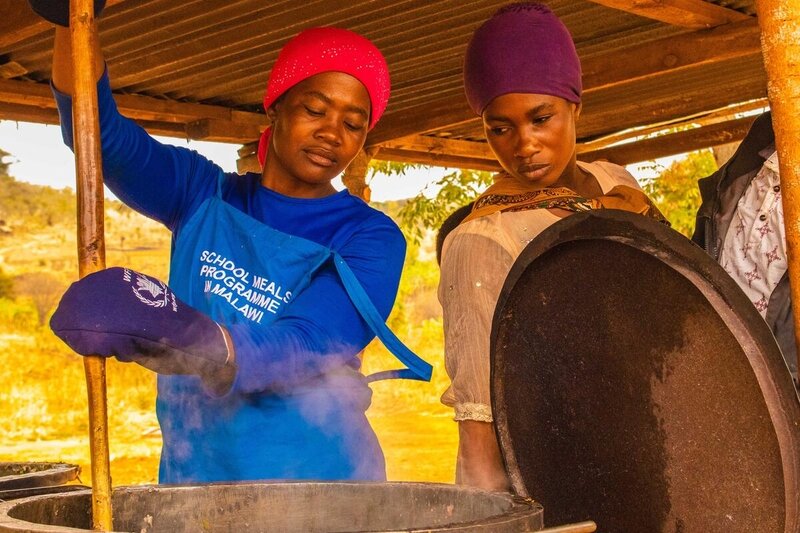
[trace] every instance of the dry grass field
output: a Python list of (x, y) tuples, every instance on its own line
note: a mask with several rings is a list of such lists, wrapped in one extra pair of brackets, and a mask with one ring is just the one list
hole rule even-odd
[[(15, 298), (0, 298), (0, 355), (4, 369), (0, 377), (0, 461), (62, 461), (82, 466), (81, 483), (91, 484), (85, 383), (81, 358), (70, 351), (45, 325), (61, 293), (77, 275), (75, 229), (69, 223), (35, 228), (18, 227), (0, 234), (0, 270), (15, 281)], [(457, 432), (450, 411), (438, 402), (447, 382), (442, 359), (441, 317), (435, 301), (436, 268), (434, 260), (412, 261), (404, 277), (395, 315), (389, 320), (399, 337), (436, 366), (432, 384), (397, 380), (373, 384), (373, 403), (368, 413), (386, 454), (388, 478), (394, 480), (453, 482)], [(134, 364), (124, 364), (111, 360), (108, 364), (109, 425), (113, 484), (118, 485), (156, 483), (161, 439), (154, 411), (155, 375)], [(107, 266), (124, 265), (166, 279), (169, 253), (169, 233), (160, 226), (125, 210), (108, 208), (106, 220)], [(366, 371), (396, 367), (394, 361), (380, 345), (372, 343), (364, 355)]]

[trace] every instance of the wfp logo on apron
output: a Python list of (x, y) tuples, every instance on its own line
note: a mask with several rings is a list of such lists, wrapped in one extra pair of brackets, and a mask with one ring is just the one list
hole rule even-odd
[(292, 297), (292, 291), (284, 289), (281, 283), (254, 272), (250, 272), (225, 256), (210, 250), (203, 250), (199, 256), (200, 269), (199, 274), (203, 281), (203, 292), (209, 297), (215, 297), (223, 299), (237, 312), (250, 321), (260, 324), (266, 312), (276, 316), (284, 304), (288, 304)]

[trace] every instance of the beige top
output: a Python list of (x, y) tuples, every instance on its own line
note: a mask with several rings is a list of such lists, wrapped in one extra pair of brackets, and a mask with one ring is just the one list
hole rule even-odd
[[(443, 245), (438, 297), (443, 309), (445, 341), (445, 365), (452, 384), (443, 394), (441, 401), (455, 410), (455, 420), (493, 421), (490, 403), (490, 363), (489, 359), (491, 324), (497, 301), (507, 275), (516, 259), (528, 243), (541, 232), (561, 218), (545, 209), (530, 209), (483, 216), (460, 225), (448, 235)], [(626, 185), (641, 189), (635, 179), (622, 167), (606, 162), (586, 163), (578, 162), (580, 167), (594, 176), (605, 194), (616, 185)]]

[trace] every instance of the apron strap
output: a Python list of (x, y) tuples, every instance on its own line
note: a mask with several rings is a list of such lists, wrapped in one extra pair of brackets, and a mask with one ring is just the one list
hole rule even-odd
[(394, 355), (408, 368), (378, 372), (367, 376), (367, 382), (389, 379), (410, 379), (424, 381), (430, 381), (432, 373), (432, 366), (415, 354), (402, 343), (386, 325), (374, 305), (350, 268), (341, 256), (337, 253), (333, 252), (334, 263), (346, 290), (352, 301), (365, 321), (390, 352)]

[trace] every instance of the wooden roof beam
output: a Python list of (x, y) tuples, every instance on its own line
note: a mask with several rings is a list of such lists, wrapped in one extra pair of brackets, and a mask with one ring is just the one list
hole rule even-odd
[[(578, 144), (579, 159), (586, 161), (605, 159), (624, 165), (742, 140), (754, 118), (746, 118), (715, 123), (702, 127), (599, 149), (587, 144)], [(374, 155), (374, 159), (426, 164), (432, 166), (498, 171), (500, 167), (486, 143), (455, 140), (426, 136), (411, 136), (382, 145)], [(33, 106), (8, 105), (0, 103), (0, 113), (9, 120), (57, 124), (58, 118), (56, 111)], [(182, 124), (137, 120), (139, 124), (153, 134), (181, 138), (197, 138), (187, 133), (188, 125)], [(249, 154), (253, 150), (251, 145), (240, 150)]]
[(606, 101), (599, 105), (586, 106), (586, 111), (580, 118), (578, 125), (578, 138), (582, 141), (592, 141), (611, 132), (646, 126), (655, 122), (680, 121), (728, 106), (733, 102), (742, 102), (759, 99), (766, 97), (766, 83), (759, 79), (751, 79), (728, 84), (724, 87), (715, 87), (711, 91), (701, 86), (695, 86), (681, 93), (669, 95), (647, 101), (640, 98), (631, 97), (629, 101), (616, 104), (617, 100)]
[(262, 129), (258, 124), (245, 124), (238, 122), (204, 118), (196, 121), (190, 122), (185, 125), (185, 131), (188, 138), (195, 140), (201, 140), (239, 144), (260, 137)]
[[(114, 95), (120, 112), (144, 125), (149, 125), (151, 133), (167, 135), (171, 132), (174, 136), (199, 140), (236, 143), (244, 143), (257, 139), (268, 122), (266, 115), (233, 110), (224, 107), (177, 102), (136, 95)], [(57, 123), (54, 100), (49, 85), (0, 79), (0, 100), (10, 111), (2, 116), (14, 117), (13, 106), (21, 106), (31, 122)], [(43, 110), (38, 114), (32, 111), (37, 108)], [(177, 126), (166, 126), (170, 124), (177, 124)]]
[(734, 116), (763, 110), (770, 105), (766, 97), (728, 106), (717, 110), (683, 118), (679, 120), (670, 120), (662, 123), (649, 125), (645, 127), (633, 128), (585, 141), (580, 143), (583, 152), (589, 152), (603, 149), (611, 146), (638, 138), (660, 133), (670, 129), (680, 129), (688, 126), (703, 127), (723, 122), (730, 122)]
[(500, 165), (494, 160), (474, 159), (462, 156), (451, 156), (447, 154), (437, 154), (414, 152), (389, 148), (379, 148), (373, 159), (405, 163), (414, 163), (440, 167), (455, 168), (459, 168), (497, 172), (501, 169)]
[[(710, 123), (706, 125), (659, 136), (636, 140), (626, 143), (598, 149), (590, 144), (577, 144), (578, 159), (589, 162), (602, 159), (622, 165), (635, 163), (739, 141), (744, 138), (755, 117), (751, 116), (743, 118)], [(483, 142), (472, 142), (417, 135), (385, 143), (373, 157), (375, 159), (424, 164), (434, 166), (494, 171), (500, 171), (500, 166), (487, 144)]]
[(459, 168), (467, 168), (479, 170), (499, 171), (500, 167), (486, 142), (475, 142), (418, 135), (414, 135), (388, 142), (379, 146), (377, 152), (373, 155), (373, 159), (425, 164), (431, 166)]
[[(0, 17), (0, 51), (6, 50), (21, 41), (49, 31), (54, 26), (33, 12), (24, 0), (0, 0), (0, 12), (6, 16)], [(126, 0), (107, 0), (106, 9), (120, 3)]]
[(667, 75), (681, 70), (698, 68), (708, 64), (761, 54), (760, 41), (760, 32), (757, 20), (752, 18), (709, 30), (698, 31), (675, 37), (664, 38), (640, 45), (635, 45), (609, 53), (590, 57), (582, 61), (582, 76), (585, 92), (591, 92), (633, 82), (638, 80)]
[[(475, 142), (418, 135), (414, 135), (388, 142), (378, 147), (366, 150), (372, 159), (421, 164), (432, 166), (475, 169), (479, 170), (500, 171), (500, 166), (496, 161), (492, 152), (485, 142)], [(237, 162), (238, 172), (252, 171), (261, 171), (256, 156), (257, 143), (247, 143), (238, 150), (240, 158)]]
[(45, 32), (52, 28), (53, 25), (44, 20), (33, 12), (25, 1), (19, 0), (0, 0), (0, 12), (6, 16), (0, 17), (0, 51), (5, 51), (17, 43), (34, 36)]
[[(36, 123), (50, 125), (59, 125), (59, 117), (56, 109), (52, 108), (43, 108), (35, 106), (26, 106), (15, 104), (13, 105), (0, 102), (0, 115), (4, 120)], [(188, 125), (181, 123), (176, 123), (141, 120), (136, 120), (136, 122), (150, 133), (154, 135), (177, 138), (199, 140), (192, 137), (188, 131)]]
[(742, 118), (686, 130), (595, 150), (585, 151), (579, 144), (578, 151), (578, 160), (590, 162), (601, 159), (607, 160), (620, 165), (625, 165), (712, 147), (739, 141), (743, 139), (756, 117), (753, 116)]
[(480, 159), (494, 160), (494, 155), (486, 142), (476, 142), (461, 140), (449, 139), (441, 137), (418, 135), (414, 135), (385, 143), (380, 146), (380, 149), (404, 150), (423, 153), (440, 154), (449, 154), (453, 156), (461, 156)]
[(59, 118), (56, 109), (52, 108), (44, 108), (33, 105), (10, 104), (3, 102), (0, 97), (0, 116), (3, 120), (38, 123), (43, 124), (59, 124)]
[(369, 134), (366, 142), (367, 146), (378, 146), (386, 142), (433, 129), (440, 129), (468, 123), (476, 118), (464, 97), (455, 98), (451, 97), (446, 97), (408, 108), (394, 111), (390, 110), (384, 115), (373, 131)]
[[(595, 55), (582, 60), (584, 91), (585, 95), (644, 79), (668, 75), (682, 69), (700, 68), (712, 62), (741, 58), (747, 56), (761, 56), (759, 26), (754, 18), (710, 30), (695, 32), (675, 37), (670, 37), (632, 46), (606, 54)], [(395, 111), (389, 110), (369, 136), (367, 144), (371, 146), (383, 144), (387, 141), (430, 130), (444, 130), (476, 119), (464, 96), (457, 98), (447, 97), (409, 108)], [(620, 57), (625, 57), (626, 61), (620, 61)]]
[(589, 0), (595, 3), (646, 18), (657, 20), (671, 25), (695, 29), (706, 29), (752, 18), (747, 15), (703, 0)]

